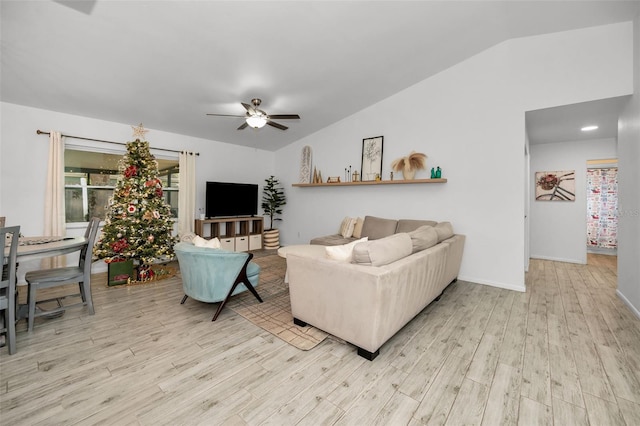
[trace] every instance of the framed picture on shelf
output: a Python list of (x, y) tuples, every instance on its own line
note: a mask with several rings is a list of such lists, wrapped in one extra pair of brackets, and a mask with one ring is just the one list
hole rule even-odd
[(361, 174), (361, 181), (373, 181), (382, 176), (382, 166), (383, 144), (383, 136), (376, 136), (378, 137), (367, 138), (363, 139), (362, 151)]

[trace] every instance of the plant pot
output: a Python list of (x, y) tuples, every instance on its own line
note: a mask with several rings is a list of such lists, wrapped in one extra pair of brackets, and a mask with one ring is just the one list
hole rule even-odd
[(279, 242), (279, 230), (277, 229), (264, 230), (264, 237), (263, 248), (270, 250), (278, 249), (280, 247)]

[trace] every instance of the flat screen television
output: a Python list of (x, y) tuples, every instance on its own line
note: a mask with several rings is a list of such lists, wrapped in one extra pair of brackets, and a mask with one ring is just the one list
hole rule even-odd
[(255, 216), (258, 211), (258, 184), (233, 183), (227, 182), (206, 182), (206, 217), (239, 216)]

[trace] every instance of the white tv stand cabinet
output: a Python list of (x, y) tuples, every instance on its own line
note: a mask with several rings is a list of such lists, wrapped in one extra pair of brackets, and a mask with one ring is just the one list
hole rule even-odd
[(204, 238), (209, 239), (217, 237), (220, 241), (222, 249), (233, 251), (248, 251), (262, 249), (262, 236), (264, 228), (264, 219), (260, 216), (242, 216), (240, 217), (217, 217), (205, 219), (196, 219), (194, 228), (196, 234)]

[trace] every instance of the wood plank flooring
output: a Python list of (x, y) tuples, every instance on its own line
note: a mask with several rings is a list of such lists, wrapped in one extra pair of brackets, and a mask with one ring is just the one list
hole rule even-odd
[[(10, 356), (0, 347), (0, 423), (8, 425), (192, 425), (492, 425), (640, 425), (640, 322), (616, 296), (616, 257), (590, 254), (588, 266), (532, 259), (525, 294), (459, 281), (449, 287), (439, 302), (434, 302), (380, 349), (380, 355), (372, 363), (356, 355), (354, 347), (331, 337), (309, 352), (296, 349), (226, 309), (215, 323), (210, 321), (215, 307), (190, 300), (181, 306), (182, 288), (178, 278), (141, 286), (107, 288), (104, 274), (96, 274), (93, 280), (95, 315), (90, 317), (83, 308), (71, 310), (57, 320), (38, 319), (35, 330), (29, 334), (23, 321), (18, 328), (17, 354)], [(284, 274), (284, 262), (274, 256), (273, 263), (264, 273)]]

